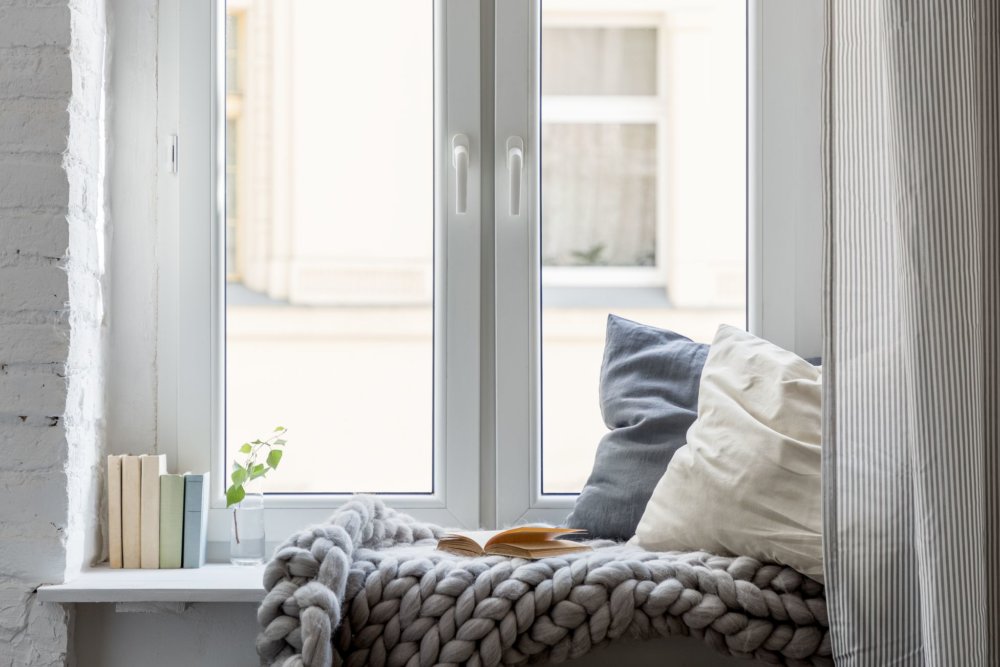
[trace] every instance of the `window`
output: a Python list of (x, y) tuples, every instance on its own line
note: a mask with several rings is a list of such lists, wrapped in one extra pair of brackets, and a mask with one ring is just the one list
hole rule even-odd
[[(612, 280), (617, 276), (628, 285), (657, 284), (657, 237), (662, 234), (657, 205), (666, 194), (660, 184), (660, 156), (667, 157), (668, 147), (660, 145), (666, 113), (658, 75), (662, 70), (659, 28), (641, 19), (632, 21), (611, 8), (580, 14), (545, 10), (543, 14), (542, 125), (542, 243), (546, 285), (578, 285)], [(625, 267), (643, 271), (614, 271)]]
[(160, 40), (177, 51), (161, 54), (161, 125), (177, 127), (181, 160), (176, 177), (163, 175), (162, 215), (180, 220), (177, 233), (163, 238), (162, 256), (178, 268), (164, 274), (160, 439), (177, 444), (178, 468), (213, 470), (214, 507), (221, 507), (226, 461), (239, 443), (280, 423), (289, 428), (290, 452), (268, 486), (272, 535), (322, 517), (349, 492), (382, 492), (397, 506), (443, 524), (487, 525), (527, 519), (561, 520), (587, 477), (602, 433), (597, 390), (606, 316), (612, 312), (707, 340), (722, 321), (763, 331), (789, 313), (765, 307), (783, 300), (766, 260), (770, 248), (757, 224), (772, 203), (760, 181), (776, 163), (760, 146), (761, 128), (746, 119), (761, 115), (758, 41), (750, 40), (749, 87), (746, 38), (765, 15), (761, 5), (740, 0), (503, 0), (384, 0), (336, 4), (323, 0), (165, 0), (163, 12), (177, 11)]

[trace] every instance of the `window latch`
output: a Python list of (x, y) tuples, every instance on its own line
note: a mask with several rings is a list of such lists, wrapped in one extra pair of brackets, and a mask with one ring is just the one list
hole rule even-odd
[(469, 151), (469, 142), (467, 136), (463, 134), (456, 134), (452, 139), (453, 165), (455, 172), (455, 202), (456, 214), (466, 214), (468, 193)]
[(168, 139), (168, 148), (169, 152), (168, 159), (168, 165), (169, 173), (174, 174), (178, 173), (178, 134), (171, 134)]
[(523, 165), (524, 142), (520, 137), (512, 136), (507, 139), (507, 155), (506, 162), (509, 179), (509, 215), (514, 216), (520, 216), (521, 184)]

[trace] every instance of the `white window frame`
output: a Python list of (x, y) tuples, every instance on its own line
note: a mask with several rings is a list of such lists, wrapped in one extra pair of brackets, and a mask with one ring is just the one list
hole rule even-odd
[[(436, 115), (435, 170), (436, 190), (436, 254), (464, 280), (436, 281), (436, 309), (435, 494), (429, 497), (386, 496), (391, 504), (428, 520), (451, 525), (502, 525), (525, 520), (562, 521), (575, 497), (540, 494), (539, 379), (538, 127), (540, 123), (538, 53), (540, 10), (539, 0), (434, 0), (436, 39), (435, 103), (445, 111)], [(223, 276), (212, 268), (222, 261), (219, 172), (221, 110), (215, 107), (214, 60), (223, 56), (214, 36), (223, 11), (217, 0), (160, 0), (157, 133), (163, 165), (158, 175), (159, 324), (157, 345), (159, 446), (174, 470), (225, 470), (220, 403), (221, 392)], [(807, 356), (820, 351), (821, 118), (822, 14), (819, 0), (748, 0), (748, 319), (750, 330)], [(279, 539), (304, 525), (324, 519), (346, 496), (268, 497), (267, 529), (270, 539)], [(470, 138), (469, 214), (459, 217), (448, 204), (454, 177), (448, 143), (457, 132)], [(525, 142), (521, 214), (510, 216), (506, 153), (508, 136), (520, 136)], [(228, 533), (221, 476), (213, 474), (210, 537), (216, 556), (224, 554)], [(491, 88), (481, 71), (480, 28), (494, 41), (493, 116), (473, 92)], [(493, 292), (482, 291), (480, 230), (493, 228)], [(649, 12), (662, 6), (661, 0), (623, 0), (614, 5), (622, 12)], [(478, 156), (493, 154), (493, 196), (485, 189)], [(492, 310), (493, 330), (482, 331), (481, 306)], [(175, 175), (168, 156), (178, 136), (179, 168)], [(699, 0), (674, 0), (678, 6), (696, 6)], [(480, 421), (496, 425), (480, 437)], [(480, 341), (496, 340), (493, 350), (482, 349)], [(593, 0), (594, 7), (605, 7), (608, 0)], [(492, 360), (490, 368), (480, 369), (482, 359)]]

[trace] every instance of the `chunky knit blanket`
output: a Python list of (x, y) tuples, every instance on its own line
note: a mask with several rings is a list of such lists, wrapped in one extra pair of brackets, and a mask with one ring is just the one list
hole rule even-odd
[(286, 539), (264, 571), (265, 598), (257, 613), (261, 629), (256, 645), (263, 665), (319, 667), (329, 665), (424, 666), (444, 664), (491, 665), (562, 661), (582, 655), (615, 639), (686, 635), (701, 639), (722, 653), (788, 665), (833, 665), (823, 586), (791, 569), (745, 557), (728, 558), (703, 553), (654, 553), (612, 542), (592, 542), (595, 551), (536, 561), (502, 557), (462, 558), (433, 549), (443, 530), (388, 508), (377, 497), (355, 496), (326, 522)]

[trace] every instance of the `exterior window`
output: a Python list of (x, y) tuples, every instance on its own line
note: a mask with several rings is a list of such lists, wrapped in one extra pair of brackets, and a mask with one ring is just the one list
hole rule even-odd
[[(552, 121), (543, 124), (543, 234), (542, 238), (543, 264), (555, 278), (568, 285), (575, 283), (573, 272), (558, 274), (555, 267), (640, 267), (656, 270), (657, 206), (657, 125), (653, 123), (577, 123)], [(653, 282), (652, 270), (648, 282)]]
[[(578, 283), (586, 278), (579, 272), (559, 272), (555, 267), (644, 267), (650, 270), (648, 283), (656, 266), (657, 204), (659, 197), (658, 163), (660, 123), (666, 119), (659, 89), (658, 27), (615, 27), (615, 14), (592, 13), (584, 26), (561, 22), (559, 13), (545, 13), (542, 35), (543, 60), (542, 83), (543, 264), (548, 282)], [(601, 272), (589, 272), (591, 279), (600, 278)]]

